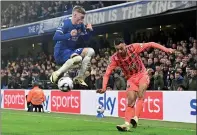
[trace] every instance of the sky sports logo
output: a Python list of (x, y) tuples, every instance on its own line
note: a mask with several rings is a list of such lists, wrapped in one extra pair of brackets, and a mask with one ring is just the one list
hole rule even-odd
[(98, 98), (98, 102), (100, 106), (101, 105), (104, 109), (105, 110), (110, 111), (110, 115), (113, 115), (114, 110), (117, 98), (116, 100), (116, 97), (112, 97), (110, 96), (109, 98), (105, 92), (104, 95)]
[(81, 98), (80, 91), (60, 92), (62, 91), (51, 91), (51, 111), (54, 112), (63, 112), (76, 113), (80, 113), (81, 107)]
[(192, 110), (190, 113), (192, 115), (197, 115), (197, 99), (192, 99), (190, 102), (190, 106)]

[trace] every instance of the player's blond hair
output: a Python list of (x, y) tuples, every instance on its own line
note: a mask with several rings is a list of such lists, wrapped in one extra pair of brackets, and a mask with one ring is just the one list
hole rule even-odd
[(79, 6), (75, 6), (72, 11), (73, 14), (75, 11), (85, 15), (86, 13), (85, 9), (83, 7)]

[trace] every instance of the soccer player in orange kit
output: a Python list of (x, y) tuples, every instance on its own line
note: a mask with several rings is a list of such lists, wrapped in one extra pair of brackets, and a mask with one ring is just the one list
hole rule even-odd
[[(122, 38), (117, 38), (114, 43), (117, 52), (113, 55), (111, 57), (111, 61), (107, 68), (106, 72), (103, 78), (103, 85), (102, 89), (97, 90), (97, 93), (105, 93), (110, 74), (116, 67), (120, 67), (122, 70), (127, 80), (127, 90), (126, 88), (128, 104), (127, 105), (125, 112), (125, 123), (121, 125), (117, 125), (117, 129), (120, 131), (128, 131), (130, 130), (130, 126), (131, 124), (134, 128), (137, 127), (138, 120), (141, 112), (143, 108), (144, 98), (145, 92), (150, 82), (148, 74), (139, 54), (146, 49), (150, 47), (156, 48), (162, 50), (167, 53), (173, 53), (174, 51), (173, 49), (169, 48), (167, 48), (159, 44), (153, 42), (145, 43), (135, 43), (127, 46)], [(137, 104), (136, 101), (137, 99), (138, 99)], [(135, 103), (136, 103), (136, 107), (135, 108)]]

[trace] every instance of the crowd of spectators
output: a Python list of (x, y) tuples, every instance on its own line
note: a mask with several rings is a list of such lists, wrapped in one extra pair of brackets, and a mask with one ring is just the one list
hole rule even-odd
[[(169, 37), (166, 43), (161, 43), (162, 45), (176, 49), (175, 54), (169, 55), (162, 51), (157, 49), (151, 49), (146, 50), (140, 54), (143, 61), (148, 71), (150, 78), (150, 83), (149, 90), (197, 90), (197, 40), (191, 37), (187, 40), (183, 40), (175, 42)], [(13, 89), (22, 88), (27, 88), (31, 87), (31, 83), (33, 79), (38, 78), (44, 82), (44, 88), (49, 89), (56, 87), (56, 86), (50, 84), (49, 77), (53, 71), (57, 68), (52, 55), (47, 55), (43, 53), (40, 53), (34, 58), (30, 55), (26, 57), (19, 57), (15, 60), (9, 61), (2, 60), (1, 81), (1, 88), (15, 88)], [(97, 50), (96, 56), (91, 59), (91, 65), (88, 70), (85, 74), (85, 81), (89, 87), (83, 89), (98, 89), (102, 87), (102, 79), (108, 65), (110, 61), (110, 57), (116, 50), (109, 48), (104, 48)], [(126, 81), (122, 72), (120, 68), (115, 69), (110, 77), (108, 85), (108, 89), (115, 90), (122, 90), (126, 89)], [(70, 78), (76, 77), (78, 67), (76, 67), (69, 71)]]
[[(87, 11), (113, 5), (125, 2), (126, 1), (113, 2), (109, 1), (104, 2), (100, 1), (27, 1), (9, 2), (9, 1), (6, 3), (11, 3), (7, 5), (6, 8), (3, 8), (1, 14), (2, 23), (1, 23), (3, 27), (1, 28), (10, 27), (11, 27), (23, 24), (34, 22), (51, 18), (53, 18), (65, 15), (71, 14), (73, 6), (78, 5), (83, 6)], [(1, 3), (4, 4), (2, 7), (4, 7), (5, 3)]]
[[(178, 36), (175, 32), (167, 37), (161, 31), (160, 34), (149, 35), (145, 33), (137, 34), (133, 37), (133, 42), (154, 41), (171, 48), (176, 49), (175, 54), (169, 55), (162, 51), (157, 49), (150, 49), (146, 50), (140, 54), (143, 61), (148, 71), (150, 78), (150, 83), (149, 90), (197, 90), (197, 40), (191, 37), (186, 40), (185, 37)], [(70, 14), (74, 5), (81, 5), (87, 10), (96, 9), (121, 3), (126, 1), (113, 2), (109, 1), (108, 2), (96, 1), (45, 1), (20, 1), (18, 2), (11, 2), (7, 6), (3, 7), (1, 15), (2, 21), (2, 26), (11, 27), (23, 24)], [(41, 80), (42, 86), (43, 88), (48, 89), (56, 88), (58, 86), (50, 84), (49, 78), (52, 72), (58, 68), (53, 59), (53, 55), (45, 54), (44, 52), (40, 52), (35, 58), (31, 55), (18, 57), (13, 60), (7, 60), (2, 57), (1, 66), (1, 88), (18, 89), (22, 88), (26, 89), (30, 88), (33, 80), (37, 79)], [(92, 58), (90, 66), (85, 75), (85, 81), (88, 85), (88, 88), (83, 89), (98, 89), (102, 87), (102, 79), (110, 60), (110, 56), (116, 51), (110, 47), (110, 45), (100, 47), (99, 45), (95, 49), (96, 53), (95, 57)], [(127, 82), (121, 69), (117, 68), (111, 74), (108, 85), (108, 89), (115, 90), (122, 90), (126, 89)], [(76, 76), (79, 67), (75, 67), (69, 71), (69, 76), (73, 78)], [(182, 38), (180, 40), (176, 37)]]
[[(50, 55), (48, 56), (43, 53), (38, 53), (38, 54), (35, 58), (30, 55), (25, 57), (24, 56), (18, 57), (14, 60), (8, 60), (6, 61), (2, 60), (1, 67), (2, 65), (1, 74), (1, 88), (6, 88), (15, 89), (24, 88), (26, 89), (31, 87), (32, 81), (35, 81), (33, 80), (37, 79), (45, 81), (45, 84), (46, 86), (49, 81), (49, 77), (51, 74), (55, 69), (56, 68), (55, 65), (52, 55)], [(53, 86), (48, 85), (47, 89)]]

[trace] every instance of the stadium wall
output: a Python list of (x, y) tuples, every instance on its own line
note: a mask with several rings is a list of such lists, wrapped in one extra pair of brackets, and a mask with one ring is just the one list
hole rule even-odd
[[(101, 105), (105, 108), (104, 116), (120, 117), (124, 117), (124, 113), (126, 106), (126, 101), (125, 97), (126, 95), (125, 91), (108, 91), (104, 94), (96, 94), (96, 92), (92, 90), (88, 90), (65, 92), (64, 93), (58, 90), (44, 90), (46, 100), (44, 103), (44, 108), (45, 112), (68, 113), (90, 115), (97, 115), (97, 107)], [(196, 123), (196, 106), (197, 108), (196, 91), (181, 91), (183, 92), (175, 91), (149, 91), (146, 93), (144, 107), (141, 117), (142, 119), (159, 120), (177, 122)], [(0, 99), (1, 103), (1, 108), (7, 109), (20, 110), (27, 110), (26, 100), (26, 96), (29, 90), (19, 89), (21, 90), (2, 90)]]

